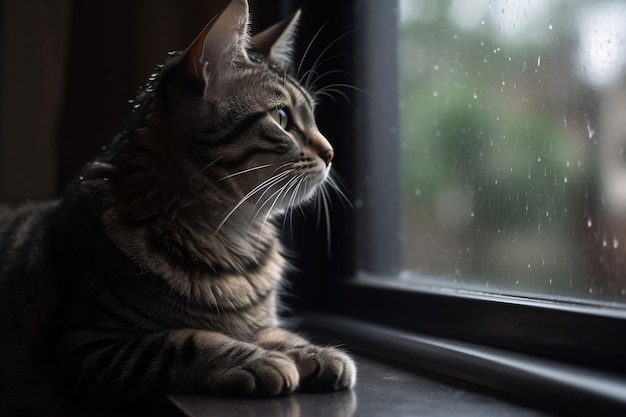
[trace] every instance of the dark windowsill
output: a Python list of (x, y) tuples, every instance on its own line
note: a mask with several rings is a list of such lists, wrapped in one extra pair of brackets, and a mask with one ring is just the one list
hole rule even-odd
[(304, 327), (312, 333), (326, 334), (331, 339), (343, 341), (355, 349), (417, 370), (425, 370), (477, 386), (493, 390), (494, 395), (506, 395), (545, 409), (556, 410), (569, 415), (594, 411), (600, 415), (612, 415), (619, 411), (626, 412), (626, 378), (622, 375), (507, 350), (472, 343), (397, 330), (363, 321), (327, 315), (313, 315), (306, 318)]
[(297, 393), (291, 396), (268, 399), (235, 399), (192, 396), (177, 396), (171, 399), (174, 403), (185, 415), (195, 417), (347, 417), (357, 416), (361, 417), (432, 416), (545, 416), (549, 414), (512, 402), (419, 373), (362, 356), (357, 356), (359, 371), (359, 379), (357, 387), (353, 390), (334, 393)]
[(602, 415), (613, 415), (626, 411), (626, 381), (607, 374), (508, 351), (421, 335), (411, 334), (364, 322), (337, 316), (314, 314), (303, 317), (298, 326), (307, 334), (335, 344), (339, 343), (358, 355), (359, 378), (355, 391), (315, 394), (298, 392), (292, 396), (272, 399), (233, 399), (193, 396), (174, 396), (171, 401), (186, 415), (196, 417), (221, 416), (371, 416), (393, 416), (420, 415), (442, 416), (461, 415), (466, 416), (483, 415), (534, 416), (556, 413), (575, 414), (598, 413)]

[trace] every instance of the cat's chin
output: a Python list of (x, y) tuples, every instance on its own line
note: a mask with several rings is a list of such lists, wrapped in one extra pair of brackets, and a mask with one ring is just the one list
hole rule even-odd
[(332, 162), (329, 162), (326, 166), (326, 167), (323, 174), (323, 180), (321, 181), (326, 181), (326, 180), (330, 174), (330, 173), (332, 166)]
[(332, 166), (332, 162), (323, 165), (323, 167), (317, 168), (307, 179), (312, 182), (313, 186), (310, 188), (315, 189), (323, 184), (329, 177)]

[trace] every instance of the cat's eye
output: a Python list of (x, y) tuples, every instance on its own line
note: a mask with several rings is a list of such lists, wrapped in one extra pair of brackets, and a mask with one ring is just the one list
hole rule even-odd
[(276, 122), (282, 129), (286, 130), (289, 124), (289, 120), (288, 111), (283, 107), (277, 107), (277, 108), (270, 110), (270, 112), (269, 113)]

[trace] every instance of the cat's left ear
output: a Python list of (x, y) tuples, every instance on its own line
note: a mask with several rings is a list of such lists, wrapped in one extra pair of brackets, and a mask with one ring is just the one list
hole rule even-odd
[(295, 35), (300, 14), (300, 9), (293, 16), (282, 21), (255, 35), (251, 38), (250, 43), (251, 49), (267, 57), (270, 61), (275, 62), (286, 68), (292, 67), (292, 63)]
[(250, 39), (249, 32), (249, 12), (247, 0), (231, 0), (227, 7), (217, 16), (209, 22), (184, 54), (183, 63), (184, 70), (187, 77), (206, 82), (212, 72), (248, 59), (246, 50)]

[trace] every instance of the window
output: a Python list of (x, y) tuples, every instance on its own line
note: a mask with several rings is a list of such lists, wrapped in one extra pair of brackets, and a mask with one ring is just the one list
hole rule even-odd
[(626, 104), (626, 2), (564, 1), (476, 1), (457, 0), (446, 2), (400, 2), (401, 144), (403, 152), (403, 262), (408, 282), (415, 276), (429, 276), (434, 283), (488, 292), (523, 295), (539, 298), (576, 300), (626, 308), (626, 126), (622, 118)]
[[(361, 0), (338, 12), (355, 31), (348, 46), (338, 43), (334, 52), (355, 57), (346, 70), (355, 77), (347, 81), (366, 91), (350, 94), (349, 114), (335, 117), (322, 114), (322, 127), (335, 133), (336, 168), (346, 180), (355, 211), (334, 209), (329, 263), (324, 249), (305, 268), (316, 279), (329, 276), (317, 290), (325, 310), (421, 335), (488, 348), (623, 377), (626, 372), (626, 242), (622, 182), (624, 168), (622, 115), (626, 57), (624, 38), (626, 2), (560, 1), (400, 1), (396, 3)], [(500, 367), (488, 365), (462, 377), (494, 386), (517, 378)], [(421, 357), (420, 364), (457, 376), (463, 372), (428, 364), (420, 344), (410, 344)], [(384, 352), (383, 332), (362, 330), (360, 334)], [(526, 391), (547, 386), (541, 379), (527, 379)], [(581, 378), (581, 392), (594, 385)], [(351, 331), (347, 325), (340, 328), (343, 336)], [(483, 378), (475, 372), (493, 372)], [(331, 32), (331, 40), (344, 34)]]

